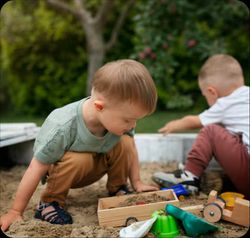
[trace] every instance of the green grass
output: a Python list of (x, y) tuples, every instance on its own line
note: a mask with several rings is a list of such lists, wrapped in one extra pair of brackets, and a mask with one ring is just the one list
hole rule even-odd
[(158, 133), (158, 129), (159, 129), (165, 125), (168, 122), (172, 120), (178, 119), (182, 117), (192, 113), (193, 114), (192, 112), (155, 112), (155, 113), (138, 121), (137, 124), (136, 129), (136, 133)]
[[(137, 122), (136, 133), (157, 133), (158, 129), (162, 127), (168, 122), (172, 120), (180, 118), (184, 116), (192, 113), (193, 112), (189, 112), (185, 111), (187, 112), (156, 112), (153, 114), (142, 119)], [(19, 122), (33, 122), (37, 124), (37, 126), (41, 126), (43, 122), (45, 119), (45, 117), (39, 117), (31, 116), (19, 115), (19, 116), (10, 113), (2, 115), (1, 114), (0, 121), (1, 123), (14, 122), (18, 123)]]

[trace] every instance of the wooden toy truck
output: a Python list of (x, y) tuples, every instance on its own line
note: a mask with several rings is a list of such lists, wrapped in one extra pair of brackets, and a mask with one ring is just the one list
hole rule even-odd
[[(132, 222), (141, 221), (151, 218), (152, 213), (157, 210), (161, 209), (165, 209), (166, 204), (170, 203), (174, 205), (179, 205), (179, 201), (175, 193), (171, 190), (165, 190), (167, 191), (162, 191), (146, 192), (138, 194), (135, 194), (119, 196), (104, 198), (99, 199), (98, 204), (98, 213), (97, 211), (99, 223), (100, 226), (109, 227), (126, 226), (132, 223)], [(138, 205), (127, 206), (123, 207), (119, 207), (119, 204), (130, 198), (135, 197), (139, 195), (143, 197), (149, 196), (151, 194), (156, 194), (165, 197), (167, 201), (147, 203)]]
[(204, 217), (207, 221), (212, 222), (216, 222), (220, 220), (221, 219), (240, 225), (247, 227), (249, 227), (249, 222), (250, 218), (249, 215), (250, 211), (249, 200), (241, 199), (243, 198), (236, 197), (234, 202), (234, 206), (231, 210), (226, 207), (226, 203), (224, 200), (217, 196), (217, 192), (213, 190), (212, 190), (209, 195), (207, 205), (204, 207), (203, 212)]

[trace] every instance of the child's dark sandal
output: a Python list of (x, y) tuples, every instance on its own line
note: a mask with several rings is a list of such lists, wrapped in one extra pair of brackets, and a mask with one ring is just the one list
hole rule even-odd
[[(45, 207), (42, 209), (37, 209), (35, 213), (35, 218), (45, 221), (46, 221), (52, 224), (62, 224), (60, 225), (67, 224), (72, 224), (73, 222), (71, 215), (67, 212), (61, 207), (60, 207), (58, 203), (54, 201), (55, 202), (50, 203)], [(54, 210), (42, 214), (42, 212), (46, 207), (50, 207), (48, 206), (52, 206)]]

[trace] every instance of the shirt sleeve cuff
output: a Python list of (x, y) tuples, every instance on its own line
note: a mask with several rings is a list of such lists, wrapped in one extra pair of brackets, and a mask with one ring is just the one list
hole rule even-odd
[(48, 156), (46, 156), (43, 152), (39, 151), (38, 152), (34, 154), (34, 157), (39, 161), (42, 163), (47, 164), (52, 164), (56, 162), (58, 160), (56, 159), (49, 158), (48, 160)]

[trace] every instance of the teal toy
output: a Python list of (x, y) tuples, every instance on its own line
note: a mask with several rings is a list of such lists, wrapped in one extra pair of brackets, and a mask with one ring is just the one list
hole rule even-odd
[(203, 234), (216, 231), (218, 228), (218, 227), (208, 222), (203, 219), (196, 216), (173, 205), (169, 204), (167, 204), (165, 208), (167, 214), (171, 215), (178, 219), (182, 221), (182, 223), (187, 235), (191, 237), (196, 237)]
[(180, 231), (178, 227), (176, 219), (172, 216), (170, 215), (166, 215), (165, 211), (163, 210), (157, 210), (159, 211), (155, 211), (152, 215), (152, 217), (154, 217), (156, 216), (157, 218), (152, 227), (150, 231), (152, 233), (158, 238), (174, 238), (179, 235)]

